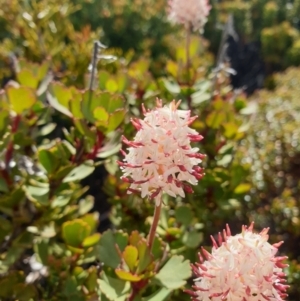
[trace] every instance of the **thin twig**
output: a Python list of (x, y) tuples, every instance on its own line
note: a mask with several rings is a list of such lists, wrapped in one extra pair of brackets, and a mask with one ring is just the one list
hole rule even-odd
[(221, 66), (225, 59), (227, 47), (227, 38), (232, 35), (234, 39), (237, 39), (237, 35), (235, 31), (234, 32), (233, 21), (233, 16), (229, 15), (228, 19), (224, 27), (222, 37), (217, 56), (215, 71), (215, 75), (214, 75), (212, 80), (211, 97), (213, 97), (216, 83), (219, 70)]
[(101, 50), (106, 48), (105, 44), (104, 46), (100, 41), (94, 41), (93, 55), (92, 56), (91, 63), (89, 66), (88, 70), (90, 71), (90, 75), (89, 90), (89, 104), (90, 104), (92, 97), (92, 92), (94, 87), (94, 83), (96, 78), (97, 69), (97, 65), (100, 58), (102, 58), (101, 54), (100, 56), (99, 54)]

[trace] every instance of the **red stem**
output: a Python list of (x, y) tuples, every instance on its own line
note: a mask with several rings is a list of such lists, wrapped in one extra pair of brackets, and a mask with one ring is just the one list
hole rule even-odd
[[(156, 198), (155, 201), (155, 208), (154, 212), (153, 221), (149, 232), (148, 241), (148, 247), (152, 252), (152, 249), (155, 237), (157, 226), (159, 221), (162, 204), (162, 202), (160, 198), (158, 205)], [(126, 301), (133, 301), (136, 296), (148, 283), (149, 279), (145, 279), (140, 281), (136, 283), (131, 283), (131, 287), (132, 289), (131, 293), (127, 299)]]
[(147, 285), (149, 280), (147, 279), (134, 283), (134, 282), (131, 283), (131, 287), (132, 289), (131, 293), (127, 299), (126, 301), (133, 301), (138, 293)]
[(90, 159), (95, 159), (97, 155), (99, 150), (102, 145), (104, 137), (103, 133), (99, 131), (98, 130), (97, 135), (96, 142), (91, 153), (87, 154), (87, 158)]
[[(160, 216), (161, 209), (162, 203), (161, 199), (157, 205), (155, 202), (155, 208), (154, 212), (153, 221), (150, 230), (148, 238), (148, 246), (151, 252), (152, 250), (153, 244), (155, 237), (156, 231)], [(156, 200), (155, 201), (156, 203)]]

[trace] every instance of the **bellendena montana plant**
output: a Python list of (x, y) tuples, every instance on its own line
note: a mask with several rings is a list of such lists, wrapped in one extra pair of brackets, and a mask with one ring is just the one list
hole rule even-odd
[[(274, 187), (284, 187), (284, 181), (278, 170), (280, 151), (286, 145), (285, 160), (292, 154), (296, 158), (297, 152), (290, 151), (298, 137), (293, 129), (285, 129), (285, 144), (278, 142), (277, 130), (291, 119), (292, 113), (285, 113), (284, 121), (276, 122), (276, 136), (263, 134), (262, 128), (271, 134), (274, 123), (265, 128), (265, 119), (279, 118), (276, 109), (287, 108), (285, 112), (292, 112), (297, 128), (297, 105), (294, 80), (299, 72), (294, 72), (288, 89), (284, 85), (276, 95), (269, 92), (261, 95), (274, 96), (267, 106), (253, 100), (250, 104), (243, 91), (235, 91), (230, 84), (231, 65), (223, 55), (216, 60), (208, 50), (209, 44), (202, 36), (213, 4), (205, 0), (133, 1), (104, 1), (97, 9), (88, 1), (55, 0), (25, 1), (1, 1), (0, 22), (4, 29), (0, 36), (0, 301), (279, 301), (288, 300), (287, 293), (297, 291), (297, 278), (300, 273), (297, 258), (290, 245), (296, 244), (299, 231), (297, 201), (287, 191), (279, 190), (288, 202), (282, 204), (274, 188), (266, 198), (268, 178), (259, 179), (260, 171), (268, 168), (263, 163), (264, 152), (258, 160), (255, 156), (257, 143), (272, 156), (266, 162), (272, 166)], [(93, 7), (93, 26), (80, 26), (81, 18), (74, 19)], [(287, 105), (281, 106), (278, 96), (285, 97), (287, 90), (293, 95), (293, 110)], [(296, 192), (297, 172), (285, 181)], [(122, 49), (104, 46), (101, 37), (118, 45), (127, 45)], [(94, 28), (99, 16), (104, 27)], [(154, 40), (155, 36), (162, 37), (160, 47)], [(130, 47), (135, 38), (139, 40), (134, 49)], [(270, 145), (265, 141), (267, 137), (274, 139)], [(226, 46), (221, 42), (221, 55)], [(155, 53), (165, 46), (164, 53)], [(150, 30), (153, 34), (143, 40)], [(119, 36), (125, 39), (118, 44)], [(133, 24), (126, 24), (131, 17)]]

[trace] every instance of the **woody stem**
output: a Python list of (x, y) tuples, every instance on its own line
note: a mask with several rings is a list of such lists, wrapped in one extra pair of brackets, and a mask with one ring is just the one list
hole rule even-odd
[(186, 56), (186, 78), (188, 89), (188, 93), (187, 98), (189, 109), (191, 109), (191, 98), (190, 91), (191, 86), (190, 69), (190, 51), (191, 33), (191, 25), (189, 24), (186, 28), (186, 42), (185, 46)]

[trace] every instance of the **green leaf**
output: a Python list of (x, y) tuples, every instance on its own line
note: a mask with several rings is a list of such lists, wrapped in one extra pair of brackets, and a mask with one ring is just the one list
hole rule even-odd
[(74, 117), (74, 118), (83, 119), (84, 117), (83, 113), (82, 112), (81, 106), (82, 98), (82, 93), (74, 89), (72, 91), (72, 98), (69, 103), (69, 108), (71, 112)]
[(167, 233), (172, 236), (175, 237), (181, 234), (182, 230), (180, 228), (174, 227), (168, 227), (166, 230)]
[(247, 106), (247, 102), (246, 99), (241, 98), (237, 97), (234, 102), (234, 106), (237, 111), (239, 111)]
[(165, 87), (170, 93), (175, 94), (179, 94), (181, 90), (180, 86), (176, 82), (172, 82), (164, 78), (163, 81), (163, 83)]
[(128, 86), (129, 82), (129, 79), (126, 73), (119, 73), (118, 75), (117, 73), (116, 79), (118, 87), (118, 91), (119, 93), (123, 93)]
[(33, 72), (27, 69), (24, 69), (17, 73), (17, 79), (19, 83), (23, 86), (24, 86), (35, 89), (37, 88), (39, 81), (39, 80), (33, 73)]
[(218, 129), (221, 126), (225, 119), (225, 114), (223, 112), (213, 111), (207, 116), (206, 120), (206, 124), (210, 127), (214, 129)]
[(154, 243), (152, 248), (152, 252), (154, 259), (161, 259), (161, 258), (163, 255), (164, 250), (165, 246), (165, 244), (160, 238), (156, 237), (155, 236)]
[(67, 116), (72, 117), (72, 114), (69, 109), (69, 102), (70, 102), (72, 98), (72, 94), (70, 89), (57, 82), (53, 82), (55, 83), (52, 83), (50, 88), (52, 92), (53, 93), (47, 93), (47, 98), (49, 102), (49, 103), (53, 108)]
[[(5, 218), (0, 216), (0, 243), (2, 243), (6, 236), (10, 234), (12, 230), (12, 225), (10, 221), (9, 221)], [(1, 272), (1, 268), (0, 270)]]
[(77, 220), (69, 221), (63, 223), (62, 228), (62, 235), (67, 244), (73, 247), (77, 247), (81, 246), (84, 240), (84, 239), (88, 237), (90, 233), (90, 229), (89, 225), (85, 222), (79, 219), (75, 219)]
[(138, 256), (138, 249), (135, 247), (130, 245), (126, 247), (122, 255), (125, 262), (130, 270), (130, 271), (134, 271), (137, 262)]
[(234, 189), (234, 193), (237, 194), (243, 194), (247, 192), (251, 189), (251, 184), (246, 183), (242, 183), (240, 184)]
[(114, 79), (110, 78), (106, 81), (105, 86), (107, 91), (112, 92), (116, 92), (118, 90), (118, 86), (117, 82)]
[(130, 273), (132, 272), (122, 270), (120, 269), (115, 269), (115, 272), (117, 276), (121, 279), (125, 281), (136, 282), (140, 281), (142, 278), (142, 276), (137, 275)]
[(109, 115), (103, 107), (98, 107), (94, 110), (94, 114), (93, 114), (96, 120), (101, 122), (106, 123), (108, 121)]
[(67, 116), (72, 117), (72, 115), (71, 113), (65, 106), (61, 105), (57, 99), (49, 93), (47, 93), (47, 98), (51, 107), (52, 107), (59, 112)]
[(170, 295), (171, 291), (172, 290), (163, 287), (151, 295), (147, 297), (142, 298), (141, 300), (144, 301), (162, 301), (166, 300), (166, 298)]
[(0, 192), (5, 192), (5, 193), (9, 192), (9, 191), (6, 181), (2, 178), (0, 178)]
[(113, 144), (107, 145), (104, 147), (102, 149), (97, 155), (98, 158), (104, 159), (110, 157), (115, 154), (119, 152), (122, 146), (123, 145), (119, 143), (117, 144)]
[(35, 103), (37, 99), (33, 89), (26, 87), (21, 87), (17, 88), (13, 87), (9, 87), (7, 90), (8, 97), (13, 111), (14, 111), (18, 114), (21, 114), (26, 110), (30, 109)]
[(70, 164), (71, 165), (68, 165), (62, 166), (55, 171), (55, 174), (52, 174), (52, 179), (55, 180), (59, 180), (59, 181), (67, 176), (74, 168), (74, 166)]
[(190, 57), (194, 57), (198, 55), (199, 54), (199, 50), (201, 47), (201, 42), (196, 37), (196, 39), (193, 37), (190, 42), (188, 52), (189, 50), (189, 55)]
[(89, 247), (93, 246), (98, 243), (98, 240), (99, 242), (101, 236), (100, 233), (96, 233), (84, 239), (84, 240), (82, 244), (83, 247)]
[(155, 277), (156, 280), (163, 286), (169, 289), (178, 289), (184, 285), (185, 285), (186, 281), (190, 276), (191, 278), (192, 273), (189, 260), (184, 260), (184, 258), (185, 257), (176, 255), (171, 257), (167, 263), (163, 266), (159, 272)]
[(192, 212), (190, 208), (186, 206), (180, 206), (182, 207), (177, 207), (175, 213), (176, 221), (177, 221), (185, 226), (189, 226), (191, 223), (194, 217)]
[(87, 223), (90, 227), (91, 231), (91, 233), (95, 231), (99, 223), (99, 213), (95, 212), (93, 213), (87, 214), (81, 217), (81, 221), (82, 220)]
[(7, 97), (6, 93), (4, 93), (3, 89), (0, 94), (0, 110), (4, 110), (8, 112), (9, 112), (10, 108), (9, 101)]
[(256, 113), (258, 110), (258, 104), (255, 102), (250, 102), (252, 103), (248, 103), (247, 107), (244, 108), (240, 110), (240, 114), (246, 115), (250, 115)]
[(229, 123), (223, 123), (224, 131), (225, 129), (224, 134), (225, 138), (232, 139), (235, 137), (238, 132), (238, 127), (235, 123), (231, 122), (227, 122)]
[(94, 132), (91, 131), (84, 120), (75, 120), (73, 121), (76, 128), (82, 135), (93, 140), (94, 141), (96, 140), (96, 136)]
[(38, 80), (41, 80), (46, 76), (49, 69), (50, 64), (50, 60), (46, 60), (38, 67), (38, 71), (37, 74)]
[(47, 261), (48, 257), (48, 253), (49, 247), (48, 243), (45, 242), (47, 241), (42, 241), (34, 245), (34, 250), (36, 254), (37, 254), (39, 259), (42, 264), (47, 265), (48, 263)]
[(66, 196), (60, 195), (59, 195), (55, 197), (54, 198), (51, 202), (51, 208), (61, 207), (65, 207), (70, 201), (71, 199), (71, 195)]
[(98, 280), (99, 288), (102, 293), (111, 301), (125, 301), (127, 298), (131, 287), (129, 282), (126, 282), (119, 279), (109, 277), (104, 274), (103, 280), (101, 279)]
[(102, 234), (99, 244), (99, 259), (106, 265), (113, 268), (117, 268), (121, 261), (121, 259), (116, 249), (116, 241), (113, 233), (110, 229)]
[(14, 293), (16, 300), (25, 301), (27, 301), (31, 299), (31, 298), (36, 299), (38, 293), (36, 289), (33, 285), (27, 285), (22, 283), (18, 283), (14, 288)]
[(34, 237), (33, 234), (26, 231), (25, 231), (19, 235), (13, 242), (13, 246), (24, 248), (31, 248), (32, 246), (32, 242)]
[(24, 187), (26, 192), (26, 196), (32, 201), (35, 201), (42, 205), (49, 205), (49, 188), (48, 186), (44, 187), (28, 185)]
[(121, 251), (122, 252), (123, 252), (128, 243), (128, 234), (123, 232), (124, 231), (119, 230), (118, 232), (114, 233), (114, 236), (116, 243)]
[(124, 101), (123, 97), (119, 95), (113, 95), (106, 93), (102, 93), (105, 94), (101, 97), (105, 97), (106, 100), (108, 100), (105, 104), (104, 108), (106, 109), (108, 113), (112, 113), (119, 109), (123, 109), (125, 104)]
[[(23, 188), (24, 187), (18, 187), (18, 188), (13, 190), (10, 194), (11, 195), (2, 196), (0, 199), (0, 204), (6, 206), (4, 207), (12, 208), (18, 205), (24, 200), (25, 196), (25, 192)], [(5, 209), (2, 206), (1, 210)], [(10, 213), (4, 212), (8, 214)]]
[(82, 295), (80, 295), (77, 289), (78, 284), (77, 283), (75, 279), (75, 277), (68, 277), (64, 283), (64, 286), (62, 290), (62, 294), (67, 297), (67, 300), (78, 301), (83, 301), (85, 300)]
[[(82, 112), (85, 118), (89, 121), (93, 123), (97, 120), (94, 117), (94, 110), (98, 107), (102, 107), (106, 108), (106, 103), (108, 102), (109, 98), (110, 97), (108, 93), (95, 94), (95, 93), (90, 94), (90, 91), (85, 91), (83, 95), (83, 99), (81, 103), (81, 106)], [(108, 99), (105, 99), (101, 96), (106, 95)]]
[(234, 149), (234, 144), (232, 142), (228, 142), (230, 143), (227, 143), (219, 149), (218, 153), (221, 155), (229, 154), (233, 154), (232, 153)]
[(38, 157), (39, 161), (43, 167), (44, 167), (48, 174), (50, 174), (52, 173), (56, 170), (57, 166), (58, 163), (56, 158), (52, 153), (52, 152), (46, 149), (39, 149), (38, 152)]
[(117, 95), (117, 96), (110, 94), (112, 93), (106, 92), (102, 92), (97, 94), (93, 93), (91, 98), (89, 91), (87, 91), (83, 94), (82, 107), (82, 112), (86, 119), (91, 122), (96, 122), (96, 120), (94, 116), (94, 110), (98, 107), (102, 107), (109, 113), (113, 113), (115, 110), (120, 109), (124, 107), (124, 101), (122, 97)]
[(161, 211), (160, 218), (160, 224), (164, 229), (168, 228), (169, 211), (168, 209), (163, 207)]
[(68, 109), (69, 105), (69, 102), (72, 98), (72, 94), (70, 88), (68, 88), (64, 86), (60, 83), (59, 82), (55, 82), (51, 84), (51, 88), (55, 97), (61, 105)]
[(68, 245), (67, 244), (67, 249), (71, 251), (72, 253), (79, 254), (83, 254), (85, 250), (80, 246), (81, 247), (75, 247)]
[[(54, 74), (49, 73), (41, 82), (39, 85), (38, 89), (37, 89), (36, 93), (38, 97), (42, 97), (44, 100), (45, 96), (44, 92), (48, 91), (49, 84), (52, 82), (54, 76), (52, 75)], [(38, 109), (42, 107), (42, 103), (39, 103)]]
[[(11, 246), (5, 255), (5, 257), (2, 262), (0, 260), (0, 271), (2, 272), (6, 272), (8, 268), (11, 268), (11, 265), (15, 264), (22, 254), (23, 254), (24, 250), (24, 249), (18, 246)], [(0, 293), (0, 297), (5, 287), (3, 287), (1, 282), (0, 280), (0, 286), (1, 288)], [(10, 277), (7, 277), (2, 280), (7, 279), (10, 283)], [(23, 280), (20, 281), (24, 281), (24, 278)]]
[(94, 198), (91, 196), (87, 196), (87, 197), (79, 202), (79, 207), (78, 211), (79, 215), (83, 215), (87, 213), (93, 208), (94, 204)]
[(139, 274), (143, 272), (149, 265), (153, 260), (153, 256), (152, 256), (147, 243), (145, 240), (141, 240), (138, 244), (137, 246), (139, 259), (136, 273)]
[(176, 62), (172, 61), (168, 61), (166, 66), (166, 70), (175, 78), (177, 78), (178, 72), (178, 64)]
[(40, 232), (40, 236), (44, 238), (51, 238), (55, 236), (57, 234), (55, 225), (53, 221), (51, 222), (50, 223), (43, 226)]
[(130, 245), (137, 246), (140, 241), (142, 238), (138, 231), (136, 230), (134, 231), (132, 231), (131, 236), (130, 234), (129, 241)]
[(191, 96), (192, 100), (191, 104), (196, 107), (197, 106), (203, 102), (210, 100), (211, 96), (209, 93), (202, 91), (198, 91), (194, 93)]
[(197, 230), (194, 230), (190, 231), (186, 231), (183, 236), (182, 241), (188, 248), (195, 248), (199, 246), (203, 239), (203, 234), (199, 232), (195, 231)]
[(86, 280), (84, 284), (88, 290), (90, 292), (94, 292), (96, 288), (97, 284), (98, 275), (97, 274), (97, 270), (95, 269), (94, 268), (91, 272), (90, 270)]
[(101, 70), (101, 72), (100, 70), (98, 74), (99, 82), (99, 87), (101, 90), (105, 90), (106, 86), (106, 83), (110, 77), (110, 75), (107, 71)]
[(24, 283), (25, 280), (22, 272), (15, 272), (17, 271), (13, 272), (8, 275), (0, 280), (0, 286), (1, 288), (0, 293), (0, 297), (7, 298), (11, 298), (12, 294), (14, 291), (15, 286), (19, 284), (20, 283)]
[(94, 170), (95, 168), (93, 165), (93, 161), (89, 160), (84, 163), (80, 165), (75, 168), (64, 178), (63, 183), (73, 182), (75, 181), (79, 181), (85, 178), (91, 174)]
[[(7, 129), (8, 124), (9, 120), (9, 112), (5, 110), (0, 110), (0, 135), (3, 135), (4, 133)], [(2, 101), (1, 99), (0, 102)]]
[(57, 124), (55, 123), (49, 123), (47, 124), (40, 129), (39, 133), (41, 136), (45, 136), (49, 134), (56, 128)]
[(110, 132), (116, 129), (122, 122), (123, 121), (126, 114), (126, 110), (124, 109), (119, 109), (114, 112), (115, 113), (110, 114), (107, 127), (107, 132)]
[(219, 160), (217, 160), (217, 165), (220, 166), (226, 167), (227, 166), (230, 164), (233, 158), (233, 155), (231, 154), (226, 154)]

